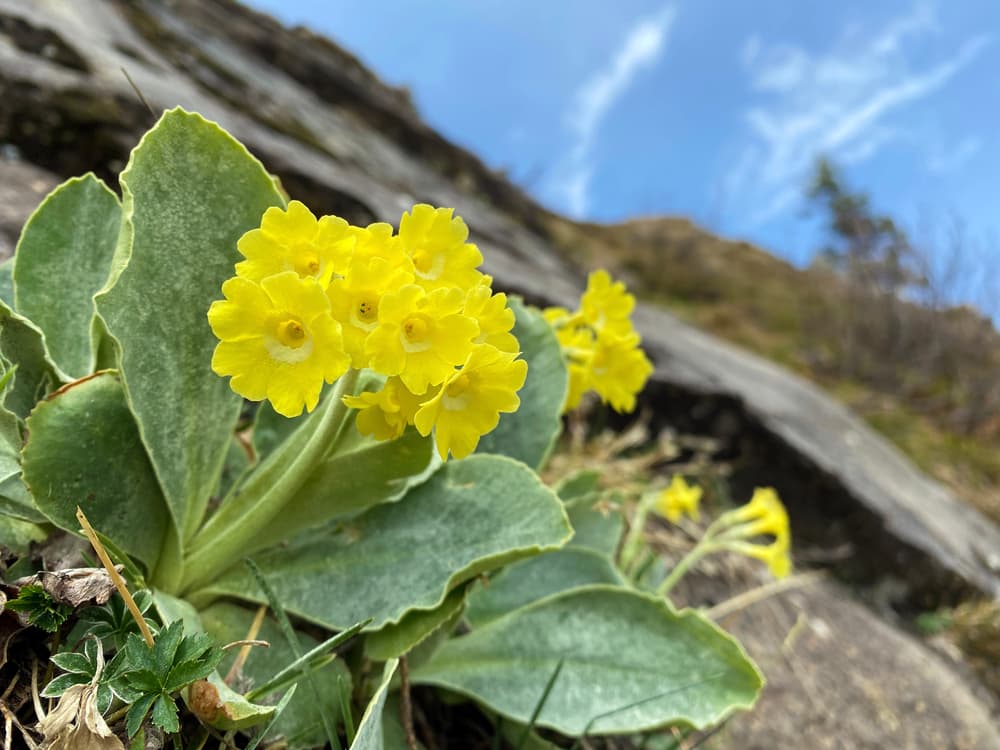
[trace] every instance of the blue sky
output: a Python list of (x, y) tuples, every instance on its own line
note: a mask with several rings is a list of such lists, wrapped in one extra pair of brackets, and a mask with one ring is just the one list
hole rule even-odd
[(799, 264), (807, 263), (820, 241), (816, 219), (804, 215), (803, 188), (815, 157), (825, 152), (841, 164), (850, 183), (871, 193), (877, 207), (898, 216), (920, 242), (940, 241), (944, 228), (959, 216), (973, 241), (991, 246), (1000, 226), (1000, 4), (994, 0), (807, 3), (796, 0), (623, 0), (614, 6), (599, 1), (471, 0), (348, 2), (337, 0), (251, 0), (251, 4), (290, 24), (307, 24), (349, 48), (388, 82), (409, 87), (420, 112), (430, 124), (507, 174), (549, 207), (579, 218), (610, 221), (651, 214), (683, 214), (726, 236), (749, 240)]

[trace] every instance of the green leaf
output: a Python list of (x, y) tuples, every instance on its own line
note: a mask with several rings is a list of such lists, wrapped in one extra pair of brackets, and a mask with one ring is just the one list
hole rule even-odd
[(155, 566), (169, 522), (165, 502), (142, 444), (118, 377), (110, 373), (102, 373), (73, 383), (39, 404), (27, 421), (29, 437), (23, 452), (24, 478), (40, 511), (57, 526), (73, 533), (79, 533), (75, 510), (79, 504), (95, 528), (131, 556), (145, 563), (149, 571)]
[(602, 475), (599, 470), (591, 469), (584, 469), (562, 479), (555, 487), (556, 492), (564, 502), (568, 503), (572, 501), (590, 496), (599, 496), (602, 491), (600, 480)]
[[(312, 680), (317, 692), (310, 690), (308, 685), (300, 685), (287, 707), (268, 731), (268, 737), (299, 735), (290, 745), (290, 750), (314, 747), (325, 743), (325, 734), (319, 712), (324, 712), (336, 722), (340, 719), (341, 691), (351, 692), (351, 676), (341, 660), (336, 660), (328, 666), (312, 674)], [(270, 617), (266, 617), (257, 637), (268, 642), (270, 647), (252, 649), (241, 673), (254, 685), (264, 684), (295, 660), (294, 655), (282, 636), (278, 624)], [(228, 602), (218, 602), (202, 612), (202, 621), (216, 643), (223, 644), (246, 638), (254, 612)], [(297, 633), (303, 651), (307, 652), (319, 645), (317, 640), (302, 633)], [(222, 673), (228, 672), (238, 649), (229, 650), (221, 666)]]
[(258, 684), (246, 694), (249, 698), (265, 697), (303, 679), (332, 662), (337, 656), (334, 651), (337, 647), (358, 635), (367, 623), (362, 622), (349, 629), (332, 636), (301, 655), (270, 678), (263, 684)]
[(31, 543), (43, 541), (48, 535), (45, 530), (34, 523), (11, 517), (0, 512), (0, 545), (9, 549), (16, 555), (21, 555), (25, 553)]
[(147, 669), (137, 669), (139, 670), (129, 671), (124, 675), (124, 679), (128, 686), (140, 693), (152, 693), (159, 694), (161, 691), (161, 679), (157, 673)]
[[(399, 694), (395, 692), (387, 696), (382, 712), (382, 723), (383, 741), (382, 750), (410, 750), (401, 720)], [(417, 746), (418, 750), (424, 750), (425, 746), (418, 741)]]
[(0, 303), (0, 356), (9, 363), (18, 367), (3, 399), (3, 406), (22, 420), (26, 417), (38, 401), (61, 383), (70, 380), (49, 358), (42, 333), (34, 323), (13, 311), (4, 304)]
[[(0, 514), (4, 514), (35, 523), (44, 522), (45, 518), (35, 506), (30, 494), (21, 477), (21, 452), (23, 443), (20, 420), (10, 411), (0, 405)], [(15, 368), (7, 370), (0, 379), (0, 393), (4, 392), (12, 384)]]
[(156, 700), (153, 706), (152, 715), (152, 720), (154, 724), (168, 733), (174, 733), (180, 730), (180, 726), (177, 707), (173, 699), (164, 695), (160, 695)]
[(177, 664), (171, 669), (164, 682), (164, 692), (173, 693), (185, 687), (198, 680), (206, 678), (217, 666), (217, 661), (221, 660), (221, 653), (218, 659), (199, 659), (181, 662)]
[(77, 673), (67, 673), (59, 676), (51, 680), (39, 694), (43, 697), (48, 697), (53, 698), (60, 697), (70, 686), (88, 684), (91, 680), (93, 675), (88, 675)]
[(189, 602), (154, 589), (152, 593), (154, 603), (161, 620), (166, 625), (178, 620), (182, 621), (186, 633), (192, 633), (206, 632), (198, 611)]
[(298, 417), (288, 418), (275, 412), (269, 401), (265, 400), (259, 404), (255, 416), (252, 437), (252, 443), (258, 464), (296, 430), (299, 426), (303, 424), (308, 416), (305, 412)]
[(215, 498), (225, 498), (245, 476), (250, 470), (252, 466), (251, 458), (248, 454), (247, 449), (238, 437), (234, 436), (230, 442), (216, 488), (212, 491)]
[(126, 714), (126, 728), (127, 734), (130, 738), (137, 732), (150, 708), (159, 696), (155, 694), (143, 695), (134, 702)]
[(533, 730), (525, 734), (526, 726), (509, 721), (501, 721), (499, 729), (500, 733), (515, 750), (560, 750), (559, 746), (542, 739)]
[(125, 654), (121, 664), (121, 674), (130, 676), (139, 671), (145, 671), (152, 674), (155, 669), (155, 662), (152, 651), (143, 638), (135, 633), (131, 633), (127, 636), (124, 650)]
[(367, 636), (365, 643), (365, 653), (368, 658), (378, 662), (405, 655), (447, 623), (452, 622), (464, 608), (467, 592), (465, 587), (453, 590), (440, 606), (432, 610), (423, 610), (413, 611), (404, 616), (399, 623), (388, 625), (380, 630)]
[(514, 610), (551, 595), (574, 588), (591, 584), (625, 585), (625, 581), (608, 558), (592, 550), (581, 548), (567, 547), (507, 567), (492, 578), (487, 585), (478, 586), (470, 597), (466, 617), (474, 627), (480, 627)]
[(175, 654), (173, 662), (176, 665), (194, 660), (206, 661), (212, 659), (211, 655), (207, 653), (212, 649), (212, 640), (205, 632), (192, 632), (185, 635), (180, 644)]
[[(562, 546), (570, 536), (570, 529), (560, 500), (524, 465), (500, 456), (475, 456), (446, 464), (427, 481), (414, 489), (397, 503), (379, 505), (331, 532), (325, 529), (298, 538), (288, 546), (263, 553), (255, 561), (270, 579), (282, 581), (282, 601), (288, 611), (336, 631), (372, 617), (372, 631), (399, 620), (410, 610), (432, 610), (443, 603), (449, 591), (482, 572)], [(261, 601), (262, 597), (244, 566), (235, 566), (194, 596), (201, 601), (218, 594)]]
[(90, 329), (95, 312), (93, 296), (106, 282), (117, 242), (121, 221), (121, 208), (117, 197), (99, 178), (89, 174), (67, 181), (51, 192), (27, 221), (16, 249), (13, 283), (17, 311), (34, 321), (44, 333), (48, 349), (52, 358), (64, 372), (75, 378), (91, 374), (95, 365), (95, 354), (91, 349)]
[(184, 636), (184, 625), (182, 621), (178, 620), (165, 626), (157, 635), (154, 642), (153, 655), (155, 666), (155, 672), (162, 680), (167, 674), (174, 663), (174, 658)]
[(398, 660), (394, 659), (387, 662), (384, 667), (382, 679), (374, 695), (367, 706), (360, 723), (354, 741), (350, 746), (350, 750), (385, 750), (382, 715), (392, 678), (398, 665)]
[(614, 508), (602, 508), (600, 496), (586, 496), (566, 504), (566, 509), (575, 533), (570, 546), (593, 550), (611, 559), (617, 551), (624, 529), (625, 521), (620, 511)]
[[(293, 684), (284, 694), (275, 707), (275, 710), (265, 726), (256, 736), (249, 740), (245, 750), (256, 750), (259, 743), (272, 733), (276, 722), (281, 717), (293, 698), (298, 686)], [(285, 747), (292, 747), (287, 742)]]
[(304, 529), (313, 528), (333, 519), (350, 515), (382, 503), (394, 501), (404, 496), (410, 488), (423, 482), (440, 464), (431, 438), (421, 436), (411, 428), (399, 438), (391, 441), (365, 440), (349, 452), (336, 452), (317, 465), (293, 500), (255, 539), (247, 554), (275, 545)]
[(429, 662), (412, 672), (412, 682), (441, 686), (475, 698), (501, 714), (525, 725), (560, 659), (564, 661), (562, 672), (545, 704), (537, 723), (569, 735), (631, 733), (683, 722), (699, 728), (715, 724), (737, 710), (751, 708), (764, 680), (737, 642), (698, 613), (688, 610), (678, 613), (662, 600), (624, 588), (592, 586), (567, 591), (513, 612), (444, 645)]
[(215, 488), (242, 404), (225, 379), (212, 374), (209, 366), (216, 342), (207, 322), (207, 310), (240, 257), (235, 244), (242, 234), (258, 225), (266, 208), (284, 204), (267, 172), (245, 148), (217, 125), (179, 108), (166, 112), (156, 126), (141, 139), (120, 179), (123, 195), (123, 230), (108, 287), (96, 296), (97, 309), (120, 348), (120, 367), (128, 398), (182, 540), (190, 537), (201, 522), (210, 494)]
[(95, 665), (85, 654), (70, 651), (52, 655), (49, 660), (64, 671), (86, 675), (88, 678), (93, 676), (95, 669)]
[(8, 477), (0, 482), (0, 515), (10, 516), (21, 521), (29, 522), (35, 524), (47, 522), (46, 517), (36, 508), (29, 492), (22, 479), (20, 472)]
[(14, 259), (12, 257), (0, 262), (0, 302), (4, 303), (8, 308), (14, 309), (15, 305), (14, 300), (13, 271)]
[(541, 467), (550, 453), (561, 430), (561, 413), (568, 386), (568, 376), (560, 346), (552, 329), (538, 310), (527, 306), (519, 298), (509, 298), (509, 305), (515, 312), (517, 320), (513, 332), (521, 345), (522, 357), (528, 362), (528, 373), (525, 385), (519, 393), (521, 404), (517, 412), (501, 415), (499, 426), (481, 439), (477, 452), (507, 455), (537, 469)]
[(27, 614), (28, 623), (53, 634), (63, 625), (73, 612), (73, 607), (56, 601), (40, 584), (30, 584), (21, 587), (17, 597), (6, 602), (5, 606), (7, 610)]

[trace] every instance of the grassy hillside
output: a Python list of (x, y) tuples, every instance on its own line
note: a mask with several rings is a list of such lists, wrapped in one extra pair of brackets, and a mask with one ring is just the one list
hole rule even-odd
[[(967, 308), (932, 310), (911, 304), (894, 302), (891, 318), (900, 329), (890, 337), (898, 352), (860, 339), (845, 346), (845, 338), (853, 336), (849, 316), (858, 316), (859, 302), (841, 276), (825, 268), (801, 270), (747, 243), (725, 240), (704, 231), (686, 219), (664, 218), (632, 221), (617, 225), (576, 224), (550, 215), (548, 229), (562, 251), (588, 267), (606, 266), (615, 270), (645, 299), (665, 305), (681, 318), (781, 364), (814, 381), (854, 409), (926, 471), (1000, 522), (1000, 417), (990, 418), (989, 409), (1000, 373), (1000, 337), (990, 323)], [(867, 320), (853, 321), (864, 329), (890, 316), (868, 303)], [(848, 351), (852, 359), (878, 366), (844, 366)]]

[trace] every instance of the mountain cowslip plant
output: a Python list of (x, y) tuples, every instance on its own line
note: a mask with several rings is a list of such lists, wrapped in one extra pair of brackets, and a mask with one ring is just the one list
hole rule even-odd
[[(566, 734), (633, 734), (670, 726), (707, 727), (754, 703), (763, 679), (738, 644), (696, 611), (676, 611), (665, 599), (634, 588), (616, 567), (621, 531), (578, 497), (561, 496), (538, 477), (560, 430), (563, 407), (583, 382), (619, 410), (630, 410), (651, 369), (629, 320), (631, 296), (602, 272), (593, 275), (577, 313), (545, 314), (495, 290), (464, 222), (450, 209), (416, 204), (398, 222), (359, 227), (286, 198), (260, 162), (217, 124), (175, 108), (143, 137), (119, 178), (121, 199), (92, 174), (68, 181), (50, 194), (27, 222), (0, 289), (11, 289), (0, 308), (0, 514), (22, 529), (80, 531), (74, 510), (79, 504), (136, 589), (149, 588), (170, 649), (204, 632), (218, 645), (247, 638), (267, 640), (272, 648), (232, 653), (202, 682), (220, 709), (196, 714), (226, 731), (284, 737), (288, 747), (392, 748), (398, 660), (407, 659), (409, 681), (467, 697), (509, 727), (532, 724)], [(173, 730), (176, 678), (110, 609), (100, 636), (149, 672), (127, 680), (120, 695), (139, 691), (129, 731), (146, 717)], [(280, 712), (249, 709), (232, 719), (256, 685), (284, 685), (291, 664), (308, 664)], [(328, 633), (361, 630), (346, 659), (316, 653)], [(254, 615), (264, 603), (282, 617)]]

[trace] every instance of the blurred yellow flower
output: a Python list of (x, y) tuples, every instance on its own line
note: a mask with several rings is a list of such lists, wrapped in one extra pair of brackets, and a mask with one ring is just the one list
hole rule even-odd
[(365, 351), (370, 357), (370, 367), (383, 375), (398, 375), (412, 393), (424, 393), (429, 386), (441, 384), (467, 357), (473, 346), (473, 340), (480, 332), (475, 320), (462, 314), (465, 298), (463, 290), (456, 288), (440, 288), (428, 294), (421, 286), (410, 284), (381, 298), (378, 316), (378, 325), (365, 342)]
[(601, 270), (590, 274), (587, 289), (581, 298), (580, 310), (573, 312), (561, 307), (551, 307), (543, 310), (543, 316), (553, 329), (560, 344), (567, 367), (569, 382), (563, 411), (568, 412), (580, 404), (585, 393), (592, 389), (619, 413), (634, 411), (637, 395), (654, 369), (640, 346), (640, 336), (634, 331), (629, 317), (634, 307), (634, 297), (626, 292), (622, 282), (614, 282), (606, 271)]
[(624, 284), (619, 281), (613, 281), (607, 271), (602, 269), (591, 273), (588, 278), (588, 286), (581, 298), (580, 304), (582, 316), (586, 322), (599, 331), (604, 330), (622, 337), (632, 334), (632, 325), (629, 317), (634, 309), (635, 301), (634, 297), (626, 291)]
[(675, 474), (672, 479), (671, 484), (658, 496), (654, 509), (672, 523), (677, 524), (685, 514), (694, 521), (698, 521), (700, 517), (699, 504), (703, 494), (702, 487), (695, 485), (690, 487), (681, 475)]
[(468, 228), (461, 218), (453, 216), (454, 208), (435, 208), (426, 204), (417, 204), (401, 218), (398, 236), (400, 245), (412, 260), (415, 269), (416, 283), (429, 291), (443, 287), (456, 287), (466, 290), (476, 287), (482, 275), (478, 268), (483, 262), (482, 255), (476, 246), (467, 242)]
[[(747, 504), (723, 514), (710, 525), (696, 545), (677, 563), (657, 589), (658, 594), (667, 595), (689, 569), (707, 554), (722, 551), (734, 552), (766, 562), (774, 578), (783, 578), (789, 575), (792, 569), (790, 552), (791, 534), (787, 513), (776, 492), (771, 488), (757, 488)], [(689, 502), (686, 498), (667, 503), (665, 497), (660, 499), (668, 506), (659, 512), (674, 511), (679, 518), (682, 503)], [(762, 536), (774, 537), (768, 544), (757, 541)], [(682, 480), (678, 488), (688, 489)], [(697, 498), (692, 505), (697, 508)], [(673, 484), (664, 495), (672, 489)]]
[(548, 307), (542, 310), (543, 318), (557, 331), (570, 319), (571, 315), (567, 309), (562, 307), (555, 306), (553, 307)]
[(521, 404), (516, 392), (524, 385), (527, 373), (527, 363), (512, 352), (503, 352), (488, 344), (481, 344), (474, 347), (460, 370), (455, 370), (442, 385), (439, 391), (417, 411), (414, 422), (421, 435), (428, 436), (433, 429), (438, 451), (443, 460), (450, 454), (457, 459), (464, 458), (475, 450), (481, 436), (493, 430), (498, 425), (500, 412), (515, 412)]
[(239, 251), (246, 259), (236, 264), (236, 274), (252, 281), (260, 281), (265, 278), (285, 271), (295, 271), (299, 276), (315, 278), (324, 289), (335, 274), (344, 274), (356, 241), (347, 222), (337, 217), (325, 216), (318, 220), (304, 204), (293, 199), (286, 210), (271, 206), (263, 215), (260, 228), (251, 230), (240, 238), (237, 245)]
[(229, 278), (221, 288), (226, 299), (213, 302), (208, 313), (208, 319), (214, 333), (220, 340), (212, 359), (212, 370), (221, 376), (232, 376), (230, 384), (234, 391), (251, 400), (269, 400), (277, 412), (287, 417), (298, 416), (304, 408), (310, 412), (317, 405), (323, 382), (331, 383), (347, 370), (350, 360), (344, 351), (340, 324), (331, 316), (328, 300), (320, 284), (312, 277), (302, 278), (292, 270), (264, 278), (259, 284), (240, 277)]
[[(729, 549), (766, 562), (774, 576), (780, 578), (788, 575), (791, 569), (790, 548), (791, 535), (788, 514), (776, 491), (772, 488), (756, 488), (749, 503), (723, 515), (719, 520), (730, 527), (718, 537)], [(774, 540), (767, 545), (751, 541), (759, 536), (771, 536)]]
[(604, 402), (609, 403), (619, 414), (634, 411), (637, 393), (642, 389), (653, 370), (652, 365), (639, 345), (641, 340), (636, 332), (626, 337), (620, 337), (606, 330), (598, 334), (596, 347), (589, 363), (589, 384), (598, 394)]

